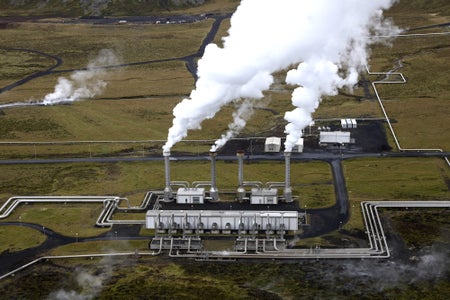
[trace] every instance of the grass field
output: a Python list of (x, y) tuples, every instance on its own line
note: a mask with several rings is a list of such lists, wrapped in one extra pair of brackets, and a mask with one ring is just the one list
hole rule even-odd
[[(5, 110), (0, 119), (0, 141), (31, 142), (55, 141), (164, 140), (171, 123), (171, 110), (193, 88), (193, 79), (181, 61), (151, 63), (154, 60), (179, 57), (195, 53), (213, 21), (208, 20), (198, 23), (168, 26), (138, 25), (117, 26), (51, 23), (18, 23), (2, 30), (3, 43), (0, 57), (2, 64), (0, 82), (5, 85), (32, 73), (49, 67), (54, 63), (51, 59), (30, 52), (5, 49), (10, 48), (25, 48), (41, 51), (60, 57), (64, 62), (57, 70), (81, 68), (103, 48), (113, 48), (123, 63), (148, 62), (140, 65), (108, 70), (108, 86), (105, 92), (97, 98), (68, 105), (47, 107), (25, 107)], [(401, 70), (409, 80), (406, 85), (377, 85), (390, 116), (395, 119), (394, 128), (403, 147), (448, 148), (450, 139), (447, 119), (448, 111), (448, 73), (441, 61), (448, 56), (449, 42), (447, 37), (425, 37), (421, 38), (397, 38), (390, 46), (375, 46), (372, 51), (371, 71), (388, 71), (399, 58), (404, 66)], [(140, 174), (149, 180), (123, 179), (121, 183), (105, 180), (111, 167), (97, 165), (61, 167), (49, 166), (36, 167), (34, 171), (44, 175), (24, 176), (22, 170), (28, 172), (35, 167), (13, 167), (16, 171), (5, 170), (4, 195), (25, 194), (78, 194), (77, 186), (84, 186), (92, 179), (102, 182), (103, 188), (99, 185), (84, 189), (85, 193), (102, 194), (106, 192), (121, 194), (138, 194), (135, 201), (140, 201), (143, 191), (151, 187), (161, 187), (161, 165), (153, 167), (159, 177), (151, 179), (143, 166), (138, 168)], [(357, 162), (345, 162), (350, 198), (356, 201), (367, 199), (420, 197), (431, 198), (437, 196), (444, 199), (449, 197), (442, 184), (441, 171), (437, 169), (430, 184), (419, 188), (412, 182), (401, 188), (393, 185), (388, 193), (384, 183), (395, 182), (391, 177), (369, 185), (362, 182), (378, 170), (366, 170)], [(159, 153), (160, 144), (141, 143), (131, 144), (90, 144), (1, 145), (1, 158), (17, 158), (67, 156), (97, 156), (124, 154), (135, 156)], [(284, 125), (283, 112), (292, 109), (290, 102), (290, 87), (283, 84), (284, 71), (275, 74), (276, 82), (261, 104), (273, 111), (257, 110), (244, 131), (244, 135), (267, 135), (274, 128)], [(315, 118), (364, 117), (382, 117), (377, 101), (364, 98), (362, 88), (355, 88), (353, 97), (343, 90), (339, 96), (325, 98), (315, 114)], [(302, 202), (311, 207), (327, 206), (334, 201), (328, 166), (322, 164), (326, 169), (317, 171), (324, 176), (296, 183)], [(0, 102), (24, 101), (30, 99), (39, 99), (52, 90), (59, 76), (69, 76), (70, 72), (41, 77), (0, 95)], [(410, 4), (401, 9), (398, 5), (387, 14), (402, 28), (412, 28), (445, 21), (445, 16), (427, 12), (419, 14)], [(203, 122), (202, 130), (191, 131), (187, 139), (214, 139), (225, 131), (230, 120), (233, 106), (225, 106), (214, 119)], [(278, 176), (270, 168), (262, 165), (248, 166), (246, 172), (256, 175), (254, 180), (269, 181)], [(207, 151), (209, 146), (180, 143), (172, 150), (199, 152)], [(228, 189), (234, 186), (237, 174), (233, 171), (219, 179)], [(230, 23), (224, 20), (215, 41), (219, 44)], [(402, 166), (402, 174), (414, 174), (417, 167), (405, 162)], [(66, 187), (51, 172), (70, 179), (72, 186)], [(120, 165), (120, 176), (126, 176), (129, 171), (125, 165)], [(208, 174), (208, 165), (197, 166)], [(192, 178), (187, 174), (181, 172), (179, 178)], [(393, 162), (384, 160), (382, 165), (387, 167)], [(208, 5), (224, 5), (220, 1)], [(172, 172), (177, 176), (177, 164)], [(404, 179), (407, 183), (414, 175)], [(75, 171), (61, 171), (68, 168)]]
[(45, 235), (33, 229), (22, 226), (0, 226), (0, 235), (1, 239), (0, 246), (0, 256), (4, 251), (11, 252), (15, 252), (37, 246), (44, 242), (46, 238)]
[[(133, 205), (139, 205), (147, 191), (153, 189), (162, 189), (164, 185), (164, 171), (163, 162), (109, 163), (93, 163), (42, 165), (0, 165), (0, 190), (1, 202), (14, 195), (115, 195), (129, 197)], [(308, 207), (322, 207), (332, 205), (334, 198), (330, 168), (328, 164), (321, 162), (297, 163), (292, 162), (292, 188), (300, 197), (301, 201), (308, 201)], [(210, 180), (210, 164), (207, 160), (203, 162), (172, 162), (171, 167), (171, 177), (175, 180), (199, 181)], [(261, 162), (257, 163), (245, 164), (244, 169), (246, 180), (263, 182), (284, 180), (284, 164), (278, 163)], [(217, 161), (217, 180), (219, 189), (235, 191), (237, 183), (237, 162)], [(195, 173), (191, 172), (192, 167), (196, 169)]]
[[(182, 61), (152, 62), (161, 59), (174, 58), (196, 53), (213, 20), (190, 24), (160, 26), (131, 24), (116, 26), (51, 23), (55, 18), (38, 22), (12, 23), (0, 31), (2, 42), (0, 46), (0, 88), (53, 65), (57, 61), (35, 53), (10, 48), (22, 48), (41, 51), (61, 58), (63, 62), (58, 71), (82, 68), (103, 48), (113, 49), (123, 63), (143, 62), (142, 64), (108, 70), (105, 80), (108, 84), (104, 93), (92, 99), (60, 106), (11, 108), (0, 111), (0, 142), (31, 142), (25, 145), (0, 145), (0, 159), (17, 158), (79, 157), (121, 155), (135, 156), (161, 154), (161, 143), (156, 143), (36, 145), (32, 142), (136, 140), (165, 139), (172, 120), (172, 108), (194, 88), (194, 80)], [(0, 283), (4, 295), (15, 295), (18, 299), (45, 298), (54, 290), (82, 291), (77, 284), (78, 274), (90, 275), (91, 281), (102, 279), (103, 290), (98, 299), (126, 298), (141, 295), (179, 299), (199, 298), (240, 299), (296, 299), (300, 298), (367, 299), (432, 299), (450, 293), (447, 258), (442, 265), (446, 271), (440, 275), (435, 265), (394, 261), (370, 261), (342, 262), (318, 261), (278, 263), (236, 262), (232, 264), (181, 262), (163, 258), (135, 257), (111, 262), (95, 259), (61, 260), (45, 262)], [(370, 71), (390, 71), (400, 59), (407, 85), (377, 85), (402, 147), (450, 149), (448, 58), (450, 54), (449, 35), (436, 37), (400, 38), (392, 41), (392, 46), (377, 45), (372, 48)], [(339, 230), (320, 237), (296, 241), (296, 245), (302, 247), (367, 246), (354, 232), (365, 236), (359, 204), (365, 200), (450, 200), (450, 170), (443, 160), (436, 158), (384, 158), (347, 159), (343, 163), (350, 204), (350, 221)], [(13, 195), (117, 195), (129, 198), (132, 205), (139, 205), (148, 190), (164, 186), (164, 170), (162, 162), (53, 164), (31, 165), (0, 165), (0, 205)], [(38, 223), (68, 236), (88, 237), (108, 230), (93, 227), (101, 208), (97, 205), (20, 206), (9, 218), (0, 222), (17, 221)], [(436, 243), (448, 243), (448, 213), (419, 213), (407, 214), (403, 211), (388, 211), (386, 215), (410, 247), (424, 247), (424, 253)], [(330, 166), (323, 162), (292, 163), (291, 183), (302, 208), (330, 207), (335, 201)], [(285, 70), (275, 74), (275, 83), (262, 102), (268, 110), (257, 110), (242, 135), (266, 136), (284, 125), (283, 112), (292, 109), (290, 94), (293, 87), (284, 85)], [(449, 22), (450, 4), (444, 0), (402, 0), (387, 13), (403, 29)], [(383, 117), (375, 98), (366, 99), (362, 87), (356, 87), (352, 96), (345, 90), (335, 97), (325, 97), (314, 118)], [(0, 103), (39, 99), (53, 90), (59, 76), (70, 77), (71, 71), (39, 77), (0, 95)], [(95, 252), (147, 250), (148, 240), (124, 242), (112, 240), (107, 242), (74, 243), (50, 250), (49, 255), (80, 254)], [(20, 226), (0, 226), (0, 252), (15, 252), (42, 244), (46, 237), (39, 232)], [(243, 165), (245, 181), (284, 181), (284, 163), (261, 162)], [(187, 139), (215, 139), (226, 130), (234, 107), (227, 106), (213, 119), (203, 123), (202, 129), (190, 132)], [(172, 180), (209, 180), (209, 162), (178, 162), (171, 163)], [(218, 190), (236, 190), (237, 162), (217, 161)], [(185, 9), (182, 13), (231, 12), (240, 1), (226, 0), (210, 0), (203, 6)], [(210, 144), (178, 143), (172, 151), (207, 152)], [(17, 14), (44, 13), (30, 5), (21, 7)], [(230, 23), (224, 21), (214, 42), (220, 43)], [(447, 32), (447, 26), (413, 31), (411, 33)], [(71, 4), (65, 7), (78, 16), (85, 12)], [(416, 279), (425, 269), (435, 266), (428, 277)], [(132, 11), (116, 6), (116, 15)], [(2, 15), (15, 12), (0, 6)], [(398, 270), (406, 272), (391, 280)], [(126, 218), (127, 214), (117, 214), (115, 218)], [(380, 79), (364, 74), (371, 81)], [(143, 237), (151, 234), (147, 231), (141, 231)], [(158, 10), (158, 15), (172, 12)]]
[(344, 162), (344, 168), (352, 216), (350, 220), (344, 227), (348, 229), (357, 228), (361, 229), (364, 228), (360, 206), (360, 201), (381, 200), (446, 200), (450, 199), (450, 190), (449, 186), (450, 178), (450, 170), (443, 159), (431, 158), (400, 158), (370, 159), (366, 159), (357, 159)]
[(82, 2), (74, 0), (56, 0), (43, 3), (33, 0), (24, 1), (4, 3), (0, 2), (0, 16), (31, 16), (35, 15), (40, 16), (48, 16), (52, 19), (63, 16), (68, 17), (93, 16), (121, 16), (156, 15), (191, 14), (214, 13), (233, 12), (240, 1), (232, 0), (214, 0), (206, 1), (200, 5), (193, 4), (193, 1), (142, 1), (138, 0), (118, 1), (97, 1), (97, 6), (89, 2)]

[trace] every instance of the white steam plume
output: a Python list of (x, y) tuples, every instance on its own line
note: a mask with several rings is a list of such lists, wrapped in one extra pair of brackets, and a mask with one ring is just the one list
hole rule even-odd
[[(46, 300), (87, 300), (96, 299), (101, 293), (104, 287), (104, 286), (113, 275), (114, 267), (118, 264), (123, 264), (123, 261), (119, 260), (112, 256), (104, 256), (99, 263), (99, 264), (95, 270), (88, 270), (81, 268), (77, 268), (73, 274), (72, 273), (73, 278), (70, 278), (69, 282), (74, 281), (75, 285), (68, 289), (60, 289), (52, 292), (47, 296)], [(108, 252), (113, 253), (117, 253), (117, 250), (109, 249)]]
[(228, 125), (228, 131), (224, 134), (215, 143), (211, 148), (210, 152), (211, 151), (215, 152), (225, 145), (228, 140), (236, 136), (245, 126), (248, 120), (253, 114), (254, 111), (253, 106), (254, 99), (246, 99), (237, 105), (238, 109), (232, 114), (233, 118), (233, 122)]
[(109, 269), (104, 272), (98, 275), (94, 275), (84, 270), (76, 270), (75, 278), (77, 285), (74, 290), (70, 290), (60, 289), (51, 293), (47, 298), (47, 300), (89, 300), (94, 299), (102, 291), (104, 282), (110, 278), (112, 274), (112, 270)]
[(70, 75), (70, 79), (63, 77), (58, 78), (58, 82), (53, 92), (45, 96), (40, 103), (46, 105), (51, 105), (63, 102), (71, 102), (83, 99), (91, 98), (102, 93), (104, 90), (107, 84), (104, 80), (107, 75), (106, 69), (101, 68), (105, 66), (117, 65), (119, 61), (113, 51), (108, 49), (104, 49), (99, 52), (97, 57), (88, 64), (86, 70), (77, 71)]
[(177, 142), (183, 139), (191, 129), (199, 129), (202, 120), (214, 117), (223, 105), (240, 98), (250, 98), (259, 99), (263, 97), (263, 91), (269, 88), (273, 81), (272, 73), (302, 63), (297, 71), (292, 71), (288, 77), (288, 82), (303, 86), (293, 94), (293, 104), (298, 107), (284, 117), (289, 123), (285, 130), (288, 134), (286, 147), (288, 151), (299, 137), (301, 129), (310, 123), (312, 112), (317, 108), (321, 96), (336, 94), (338, 88), (355, 85), (357, 78), (358, 70), (367, 63), (367, 46), (373, 42), (371, 35), (381, 33), (385, 34), (391, 30), (391, 23), (382, 21), (382, 10), (390, 7), (396, 0), (373, 0), (369, 1), (353, 0), (317, 0), (313, 1), (293, 0), (243, 0), (232, 17), (228, 36), (223, 39), (223, 49), (214, 44), (208, 44), (198, 66), (198, 78), (195, 89), (191, 92), (190, 97), (183, 100), (173, 109), (174, 119), (163, 149), (167, 152)]

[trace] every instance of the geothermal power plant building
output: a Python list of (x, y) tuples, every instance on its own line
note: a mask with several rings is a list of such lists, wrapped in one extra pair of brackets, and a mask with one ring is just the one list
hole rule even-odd
[[(238, 179), (235, 200), (240, 205), (238, 210), (226, 209), (220, 204), (219, 193), (216, 183), (216, 152), (210, 152), (211, 170), (211, 181), (193, 182), (191, 187), (187, 181), (171, 181), (170, 174), (170, 152), (164, 153), (165, 173), (165, 186), (158, 199), (154, 209), (146, 212), (146, 228), (155, 230), (155, 234), (200, 233), (224, 233), (253, 234), (258, 233), (283, 234), (287, 231), (297, 231), (299, 227), (299, 211), (292, 210), (293, 206), (281, 208), (280, 204), (293, 202), (290, 181), (290, 152), (284, 152), (285, 167), (285, 182), (267, 182), (265, 187), (261, 182), (244, 181), (243, 158), (245, 154), (241, 151), (237, 151), (238, 169)], [(264, 205), (268, 210), (262, 209), (259, 205)], [(180, 186), (177, 190), (173, 190), (173, 186)], [(279, 193), (280, 188), (285, 188)]]
[(190, 231), (201, 232), (208, 231), (227, 232), (234, 231), (242, 233), (244, 231), (248, 232), (257, 231), (294, 231), (298, 230), (298, 211), (235, 211), (231, 210), (227, 211), (207, 210), (149, 210), (146, 215), (146, 227), (149, 229), (155, 229), (161, 232), (176, 231)]

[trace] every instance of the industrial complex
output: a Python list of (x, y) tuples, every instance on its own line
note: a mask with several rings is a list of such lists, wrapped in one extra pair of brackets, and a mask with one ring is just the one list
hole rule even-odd
[[(278, 204), (294, 203), (290, 181), (290, 153), (284, 153), (285, 161), (285, 181), (264, 183), (244, 180), (244, 170), (243, 165), (244, 151), (238, 151), (236, 156), (238, 163), (238, 180), (234, 202), (227, 201), (226, 205), (231, 207), (224, 210), (221, 200), (216, 178), (216, 152), (210, 152), (211, 172), (211, 181), (187, 182), (171, 181), (170, 174), (170, 153), (164, 152), (165, 178), (165, 185), (163, 193), (156, 198), (153, 208), (146, 212), (146, 228), (155, 230), (155, 235), (150, 244), (151, 250), (175, 248), (189, 250), (193, 250), (192, 237), (196, 237), (196, 244), (195, 249), (200, 249), (200, 235), (208, 233), (210, 237), (216, 235), (236, 235), (236, 248), (242, 247), (241, 243), (247, 243), (248, 239), (254, 238), (264, 233), (264, 238), (271, 241), (275, 239), (280, 246), (284, 248), (286, 243), (284, 236), (288, 231), (292, 232), (299, 230), (299, 214), (305, 220), (304, 214), (296, 210), (285, 210), (293, 207)], [(283, 191), (279, 192), (280, 187)], [(163, 204), (164, 208), (160, 209)]]

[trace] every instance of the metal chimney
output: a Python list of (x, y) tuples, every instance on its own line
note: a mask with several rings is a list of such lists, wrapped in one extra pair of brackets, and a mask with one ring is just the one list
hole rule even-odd
[(290, 160), (291, 152), (284, 152), (285, 160), (285, 180), (284, 197), (286, 202), (292, 202), (292, 190), (290, 184)]
[(211, 182), (210, 195), (213, 201), (215, 201), (219, 200), (219, 196), (218, 191), (216, 184), (216, 152), (212, 151), (210, 151), (211, 165)]
[(164, 158), (165, 170), (165, 181), (164, 196), (164, 200), (167, 201), (168, 201), (173, 198), (173, 192), (170, 185), (170, 152), (168, 151), (164, 151), (163, 154)]
[(243, 200), (245, 196), (245, 191), (243, 183), (243, 163), (244, 151), (240, 150), (238, 150), (236, 156), (237, 154), (238, 164), (238, 182), (237, 197), (239, 201), (243, 201)]

